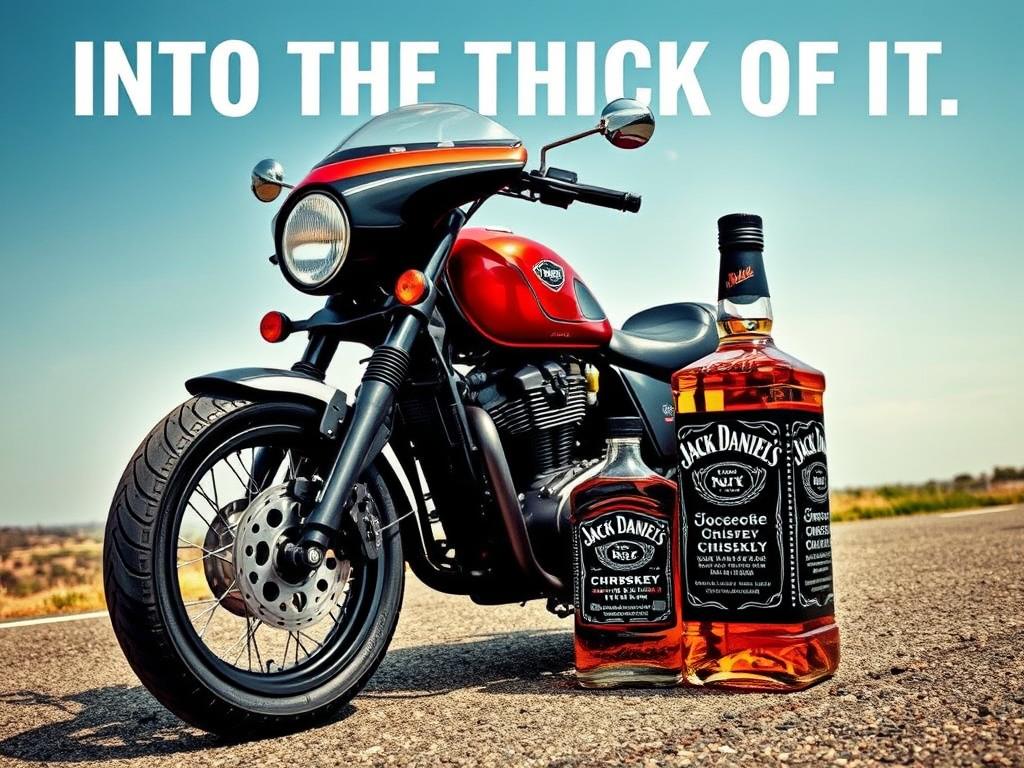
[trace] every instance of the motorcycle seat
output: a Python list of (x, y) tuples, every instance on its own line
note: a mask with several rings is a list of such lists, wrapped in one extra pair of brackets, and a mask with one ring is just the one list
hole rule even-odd
[(676, 370), (714, 351), (719, 345), (715, 311), (710, 305), (690, 302), (682, 302), (663, 305), (643, 310), (627, 319), (622, 328), (614, 330), (608, 347), (608, 359), (618, 366), (667, 381)]

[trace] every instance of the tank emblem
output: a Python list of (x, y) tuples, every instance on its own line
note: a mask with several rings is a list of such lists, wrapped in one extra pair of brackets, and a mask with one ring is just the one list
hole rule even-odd
[(542, 260), (533, 266), (533, 271), (542, 282), (548, 287), (555, 291), (559, 291), (565, 281), (565, 276), (563, 268), (559, 265), (549, 260)]

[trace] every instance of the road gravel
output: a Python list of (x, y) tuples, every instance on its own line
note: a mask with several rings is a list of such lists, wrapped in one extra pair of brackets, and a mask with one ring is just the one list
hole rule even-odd
[(284, 737), (233, 745), (184, 726), (152, 700), (124, 662), (106, 618), (0, 630), (0, 766), (115, 764), (129, 766), (436, 766), (789, 765), (1024, 765), (1024, 506), (984, 514), (950, 517), (936, 515), (841, 524), (833, 528), (843, 660), (836, 678), (797, 694), (730, 694), (699, 690), (597, 692), (580, 690), (573, 684), (571, 622), (550, 616), (541, 604), (480, 608), (466, 599), (435, 594), (410, 577), (402, 617), (391, 651), (366, 690), (331, 724)]

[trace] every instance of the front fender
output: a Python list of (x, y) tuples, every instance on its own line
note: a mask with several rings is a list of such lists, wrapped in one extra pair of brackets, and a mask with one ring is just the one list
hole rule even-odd
[(337, 437), (340, 423), (344, 421), (347, 411), (347, 397), (344, 392), (306, 374), (294, 371), (269, 368), (252, 367), (225, 370), (191, 378), (184, 383), (186, 388), (193, 396), (204, 395), (260, 402), (271, 400), (281, 400), (305, 403), (322, 406), (324, 410), (320, 430), (327, 437), (333, 439)]

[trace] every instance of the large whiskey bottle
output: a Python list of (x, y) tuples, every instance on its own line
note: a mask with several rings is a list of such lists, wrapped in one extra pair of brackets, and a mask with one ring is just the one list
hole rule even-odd
[(641, 420), (634, 417), (609, 417), (606, 459), (599, 472), (576, 487), (571, 494), (571, 518), (573, 545), (576, 673), (579, 684), (585, 687), (609, 687), (639, 685), (674, 685), (681, 681), (682, 653), (679, 624), (678, 551), (678, 501), (676, 484), (660, 476), (645, 465), (640, 455)]
[(825, 384), (823, 374), (777, 348), (772, 340), (772, 312), (763, 260), (763, 221), (756, 215), (734, 214), (719, 219), (720, 268), (718, 314), (720, 341), (717, 351), (675, 373), (673, 378), (682, 508), (683, 640), (687, 681), (693, 684), (766, 690), (797, 690), (833, 674), (839, 662), (839, 638), (834, 616), (828, 489), (822, 403)]

